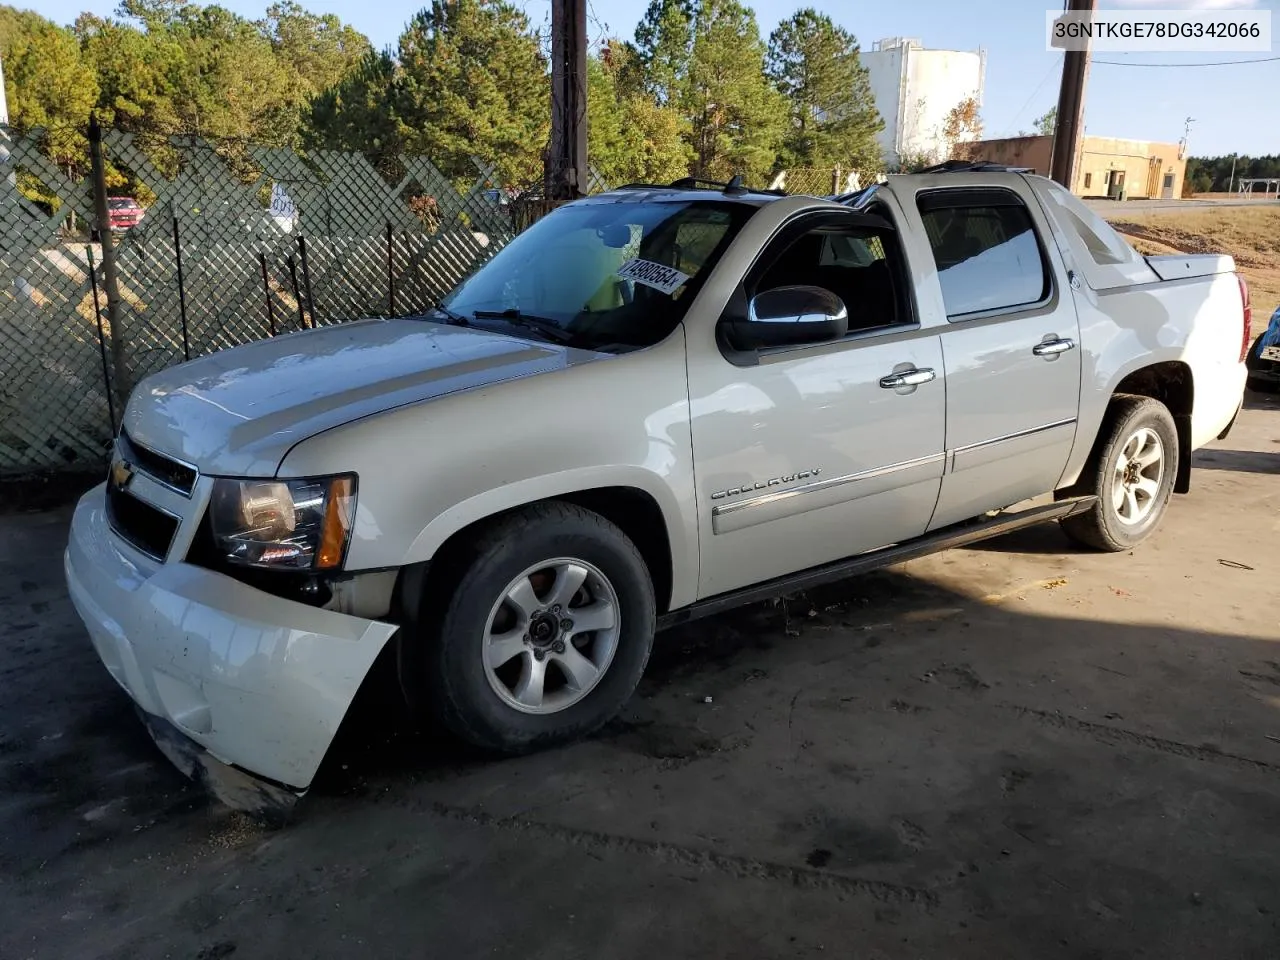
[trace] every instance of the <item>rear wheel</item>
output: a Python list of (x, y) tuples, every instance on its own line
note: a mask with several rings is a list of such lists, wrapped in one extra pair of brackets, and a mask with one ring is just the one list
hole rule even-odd
[(1098, 500), (1089, 511), (1062, 520), (1061, 527), (1074, 541), (1099, 550), (1114, 551), (1128, 550), (1151, 536), (1166, 510), (1176, 477), (1179, 454), (1176, 426), (1166, 406), (1153, 399), (1135, 396), (1117, 396), (1109, 407), (1098, 445), (1085, 466), (1078, 483), (1064, 495), (1097, 495)]
[(420, 616), (424, 621), (438, 617), (437, 625), (422, 624), (428, 703), (446, 727), (471, 744), (503, 752), (519, 752), (576, 739), (593, 731), (615, 716), (633, 692), (649, 659), (656, 618), (652, 585), (642, 556), (620, 529), (599, 515), (570, 503), (532, 505), (490, 525), (456, 555), (447, 559), (455, 575), (427, 590)]

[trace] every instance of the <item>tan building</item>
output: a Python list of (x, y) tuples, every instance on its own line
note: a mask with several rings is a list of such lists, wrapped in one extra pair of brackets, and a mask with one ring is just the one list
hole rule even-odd
[[(1084, 136), (1072, 191), (1079, 197), (1106, 198), (1181, 198), (1186, 163), (1178, 144)], [(1049, 175), (1053, 140), (1051, 134), (979, 141), (965, 145), (968, 157), (1007, 165), (1033, 168), (1038, 174)]]

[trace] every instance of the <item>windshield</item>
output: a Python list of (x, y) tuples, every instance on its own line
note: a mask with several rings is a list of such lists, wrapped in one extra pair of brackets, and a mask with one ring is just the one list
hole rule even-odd
[(534, 324), (554, 324), (564, 341), (587, 349), (617, 351), (652, 345), (664, 339), (678, 324), (714, 264), (755, 208), (744, 203), (693, 201), (685, 202), (590, 202), (559, 207), (522, 232), (444, 300), (441, 306), (456, 317), (509, 326), (513, 333), (538, 337)]

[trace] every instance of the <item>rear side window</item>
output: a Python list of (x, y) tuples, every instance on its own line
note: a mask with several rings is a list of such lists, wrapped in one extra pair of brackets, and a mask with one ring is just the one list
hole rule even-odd
[(950, 319), (996, 310), (1014, 310), (1038, 303), (1049, 294), (1049, 278), (1030, 214), (1020, 200), (1010, 191), (951, 190), (921, 195), (918, 204), (938, 271), (945, 306)]
[(1077, 198), (1053, 181), (1037, 179), (1034, 184), (1048, 214), (1060, 226), (1060, 233), (1073, 254), (1074, 266), (1082, 270), (1090, 288), (1100, 290), (1141, 283), (1155, 282), (1158, 278), (1143, 256), (1112, 227)]

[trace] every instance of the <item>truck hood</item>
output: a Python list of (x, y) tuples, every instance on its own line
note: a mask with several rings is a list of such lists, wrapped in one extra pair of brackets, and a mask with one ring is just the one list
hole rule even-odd
[(134, 442), (191, 464), (206, 474), (273, 476), (287, 451), (299, 441), (341, 424), (397, 407), (468, 389), (600, 359), (604, 354), (527, 341), (488, 331), (410, 319), (356, 321), (249, 343), (169, 368), (143, 380), (134, 391), (124, 415), (124, 428)]

